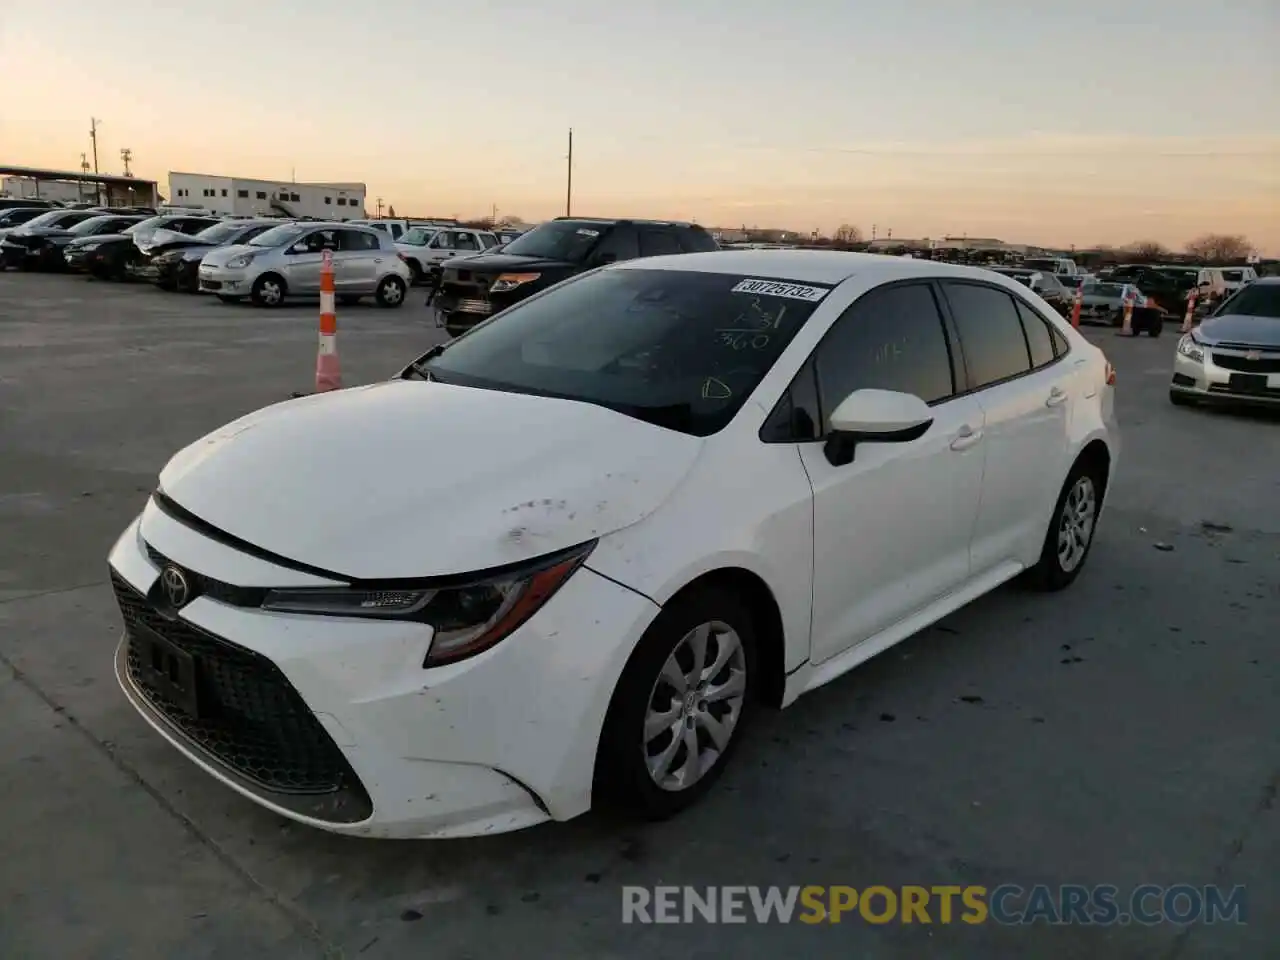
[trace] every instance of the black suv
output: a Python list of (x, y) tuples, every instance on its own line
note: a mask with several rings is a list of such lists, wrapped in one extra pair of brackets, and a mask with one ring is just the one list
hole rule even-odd
[(458, 336), (490, 315), (576, 274), (617, 261), (663, 255), (714, 251), (720, 248), (712, 236), (699, 225), (679, 222), (561, 217), (544, 223), (486, 254), (448, 260), (442, 266), (438, 287), (429, 303), (436, 304), (449, 335)]

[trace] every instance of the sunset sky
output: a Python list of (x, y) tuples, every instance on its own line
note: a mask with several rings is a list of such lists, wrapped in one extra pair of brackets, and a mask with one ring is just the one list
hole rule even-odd
[(535, 220), (564, 213), (566, 131), (575, 128), (574, 213), (695, 219), (706, 224), (833, 230), (843, 222), (905, 238), (963, 234), (1061, 246), (1155, 239), (1177, 247), (1203, 231), (1244, 233), (1269, 256), (1280, 251), (1280, 0), (1233, 0), (1220, 4), (1131, 0), (908, 0), (871, 3), (846, 0), (657, 0), (632, 5), (590, 0), (165, 0), (47, 0), (33, 4), (7, 0), (0, 11), (0, 163), (74, 169), (89, 146), (89, 117), (100, 117), (99, 156), (103, 171), (120, 171), (119, 148), (132, 148), (134, 174), (166, 182), (170, 169), (272, 179), (361, 181), (402, 214), (477, 216), (491, 210)]

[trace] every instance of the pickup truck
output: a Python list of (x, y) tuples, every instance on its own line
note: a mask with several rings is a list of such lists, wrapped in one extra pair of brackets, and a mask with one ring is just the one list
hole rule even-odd
[(476, 255), (487, 251), (499, 245), (500, 241), (493, 232), (476, 229), (453, 227), (417, 226), (405, 233), (395, 244), (397, 251), (408, 264), (412, 274), (413, 283), (418, 284), (438, 275), (438, 265), (446, 260)]

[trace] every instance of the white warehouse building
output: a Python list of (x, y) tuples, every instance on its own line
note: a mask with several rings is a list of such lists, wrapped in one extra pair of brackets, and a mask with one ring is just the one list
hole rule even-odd
[(366, 185), (362, 183), (305, 183), (250, 179), (181, 172), (169, 172), (169, 203), (174, 206), (202, 208), (218, 214), (245, 216), (282, 216), (296, 218), (308, 217), (336, 221), (365, 218)]

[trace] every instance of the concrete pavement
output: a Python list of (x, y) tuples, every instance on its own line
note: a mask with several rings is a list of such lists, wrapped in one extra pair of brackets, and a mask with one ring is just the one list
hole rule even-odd
[[(589, 958), (775, 956), (894, 958), (1261, 957), (1280, 940), (1276, 859), (1280, 851), (1280, 706), (1275, 624), (1280, 622), (1280, 420), (1173, 408), (1164, 396), (1175, 338), (1120, 340), (1104, 329), (1094, 335), (1118, 367), (1124, 456), (1089, 568), (1069, 593), (1048, 597), (1002, 589), (779, 714), (765, 715), (708, 801), (672, 822), (638, 828), (597, 814), (504, 837), (433, 843), (351, 841), (292, 826), (244, 801), (185, 762), (127, 708), (110, 672), (120, 621), (107, 585), (104, 560), (112, 540), (142, 505), (168, 455), (214, 426), (311, 384), (316, 310), (306, 306), (272, 312), (74, 278), (0, 274), (0, 811), (0, 957), (522, 957)], [(955, 926), (623, 926), (621, 885), (983, 883), (1248, 884), (1249, 926), (1012, 928)], [(382, 378), (439, 338), (418, 298), (402, 311), (340, 310), (341, 361), (349, 384)]]

